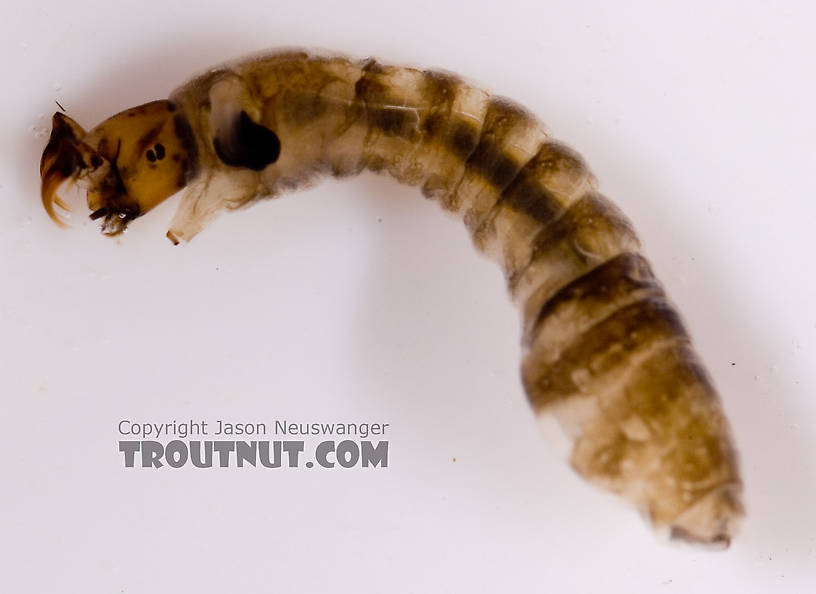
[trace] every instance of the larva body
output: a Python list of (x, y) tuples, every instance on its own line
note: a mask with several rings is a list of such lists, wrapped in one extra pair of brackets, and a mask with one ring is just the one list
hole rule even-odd
[(53, 216), (58, 184), (69, 178), (85, 182), (93, 218), (105, 217), (105, 230), (113, 234), (176, 190), (186, 188), (167, 235), (175, 242), (190, 240), (219, 211), (310, 184), (322, 175), (348, 176), (366, 170), (388, 173), (400, 182), (421, 187), (423, 193), (463, 219), (477, 248), (502, 265), (511, 295), (521, 312), (523, 339), (522, 382), (536, 415), (556, 417), (573, 443), (569, 463), (583, 477), (629, 499), (648, 515), (655, 527), (681, 539), (726, 546), (742, 513), (740, 479), (729, 429), (718, 398), (680, 320), (642, 254), (630, 222), (598, 189), (594, 178), (578, 154), (551, 138), (534, 116), (511, 101), (492, 96), (451, 74), (287, 51), (220, 67), (182, 86), (166, 101), (150, 103), (115, 116), (88, 133), (59, 113), (41, 164), (44, 203)]

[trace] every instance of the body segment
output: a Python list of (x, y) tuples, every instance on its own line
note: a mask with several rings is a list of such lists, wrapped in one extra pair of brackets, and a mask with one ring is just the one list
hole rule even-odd
[[(247, 205), (256, 199), (303, 187), (326, 175), (342, 177), (368, 170), (389, 174), (399, 182), (419, 187), (423, 194), (462, 219), (477, 248), (502, 266), (511, 296), (521, 313), (523, 347), (522, 382), (535, 413), (557, 417), (574, 444), (569, 463), (585, 478), (633, 501), (657, 526), (680, 538), (708, 544), (727, 544), (742, 512), (736, 457), (720, 401), (680, 319), (646, 261), (629, 220), (598, 191), (596, 181), (579, 155), (551, 137), (533, 115), (512, 101), (489, 94), (448, 73), (290, 51), (254, 58), (215, 69), (174, 91), (166, 107), (174, 127), (155, 121), (137, 134), (114, 117), (83, 137), (78, 125), (70, 137), (61, 118), (42, 160), (43, 198), (47, 206), (55, 203), (57, 182), (68, 177), (94, 179), (91, 160), (74, 155), (101, 153), (114, 172), (123, 168), (109, 148), (116, 134), (125, 136), (126, 155), (140, 155), (156, 145), (147, 136), (174, 131), (164, 143), (172, 147), (181, 173), (170, 183), (151, 185), (150, 164), (143, 175), (129, 163), (128, 198), (141, 215), (177, 189), (186, 188), (167, 235), (174, 241), (189, 241), (219, 210)], [(129, 202), (120, 194), (96, 192), (94, 212), (117, 215), (116, 205)]]

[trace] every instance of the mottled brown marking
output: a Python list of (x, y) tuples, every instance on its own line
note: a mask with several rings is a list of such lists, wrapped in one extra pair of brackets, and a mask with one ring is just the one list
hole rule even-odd
[(409, 122), (413, 121), (405, 109), (395, 107), (383, 107), (371, 108), (369, 105), (369, 115), (371, 123), (387, 134), (408, 138), (410, 139), (412, 135), (412, 129)]
[(558, 400), (581, 392), (575, 378), (575, 372), (580, 371), (596, 377), (616, 366), (625, 364), (633, 351), (644, 348), (659, 338), (669, 339), (688, 340), (680, 318), (664, 299), (651, 297), (622, 308), (595, 325), (566, 347), (557, 361), (543, 369), (538, 369), (524, 376), (524, 383), (533, 406), (538, 409)]
[(497, 206), (504, 205), (541, 223), (550, 223), (563, 209), (558, 201), (550, 192), (545, 185), (540, 182), (534, 164), (528, 163), (518, 174), (512, 183), (502, 193)]
[(499, 191), (507, 187), (525, 163), (517, 163), (515, 159), (508, 155), (502, 147), (504, 139), (508, 132), (519, 125), (529, 125), (531, 117), (523, 108), (504, 98), (498, 97), (490, 100), (478, 143), (466, 163), (467, 167), (481, 176)]
[(684, 430), (688, 439), (694, 439), (698, 432), (688, 425), (693, 421), (688, 410), (678, 415), (673, 414), (674, 403), (680, 399), (685, 399), (685, 405), (691, 404), (689, 390), (693, 388), (700, 393), (693, 393), (694, 401), (701, 397), (704, 404), (714, 392), (709, 379), (690, 347), (687, 343), (679, 343), (671, 347), (657, 352), (642, 362), (637, 371), (629, 378), (624, 387), (625, 402), (629, 411), (645, 420), (652, 432), (662, 434), (674, 427)]
[(590, 193), (575, 202), (559, 217), (555, 219), (538, 233), (533, 241), (533, 246), (531, 264), (538, 258), (547, 257), (550, 251), (571, 238), (576, 236), (579, 230), (589, 233), (598, 234), (606, 233), (616, 235), (620, 237), (635, 237), (635, 233), (629, 221), (621, 211), (602, 196), (594, 193)]
[(296, 91), (288, 91), (282, 103), (283, 114), (295, 125), (304, 126), (315, 121), (325, 114), (328, 107), (327, 103), (319, 93)]
[(366, 62), (361, 71), (361, 75), (355, 84), (355, 100), (368, 108), (369, 103), (377, 104), (389, 101), (389, 87), (381, 82), (377, 75), (382, 72), (382, 68), (373, 59)]
[(649, 289), (660, 291), (660, 287), (653, 275), (651, 268), (645, 258), (639, 254), (631, 253), (622, 253), (595, 267), (567, 284), (543, 304), (533, 323), (530, 334), (534, 336), (544, 319), (551, 315), (557, 315), (559, 308), (566, 304), (573, 304), (585, 310), (593, 310), (597, 305), (614, 301), (638, 290)]
[(428, 107), (427, 112), (422, 119), (421, 125), (426, 141), (433, 140), (441, 136), (445, 131), (450, 121), (453, 102), (458, 88), (462, 83), (458, 78), (449, 74), (435, 71), (423, 71), (423, 95), (426, 99)]
[(433, 105), (441, 103), (447, 103), (449, 107), (452, 103), (458, 88), (462, 83), (460, 78), (449, 73), (431, 70), (423, 70), (425, 88), (424, 93)]
[(416, 122), (416, 116), (401, 104), (401, 99), (392, 95), (391, 88), (382, 82), (379, 76), (383, 72), (383, 68), (372, 59), (364, 66), (362, 75), (355, 85), (355, 91), (356, 99), (363, 105), (368, 116), (369, 125), (389, 135), (400, 137), (409, 140), (415, 140), (417, 135)]
[(423, 119), (421, 126), (426, 137), (433, 138), (439, 135), (444, 130), (446, 122), (446, 117), (440, 113), (432, 113)]
[(451, 125), (448, 141), (448, 145), (452, 154), (464, 161), (468, 159), (479, 144), (480, 130), (475, 126), (469, 122), (461, 121), (454, 121)]
[(469, 169), (478, 173), (496, 189), (501, 190), (507, 186), (514, 178), (521, 166), (514, 159), (495, 147), (488, 141), (483, 139), (472, 154), (467, 163)]
[(579, 154), (569, 147), (558, 141), (547, 141), (542, 146), (536, 158), (539, 166), (539, 171), (543, 177), (547, 177), (560, 170), (567, 172), (574, 176), (583, 176), (588, 174), (586, 164)]

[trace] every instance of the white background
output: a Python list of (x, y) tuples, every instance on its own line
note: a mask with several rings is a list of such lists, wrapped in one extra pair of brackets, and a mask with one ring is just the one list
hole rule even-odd
[[(6, 3), (0, 11), (3, 75), (0, 152), (0, 444), (0, 590), (7, 592), (617, 592), (810, 592), (816, 584), (815, 402), (816, 298), (813, 270), (816, 214), (815, 11), (808, 2), (444, 2), (232, 2), (220, 4), (166, 0), (159, 3), (73, 2)], [(519, 384), (518, 322), (497, 268), (474, 254), (463, 227), (414, 191), (372, 174), (272, 201), (221, 218), (187, 246), (174, 248), (163, 236), (176, 205), (169, 203), (135, 223), (121, 240), (104, 239), (79, 209), (71, 233), (52, 226), (39, 204), (38, 162), (56, 99), (86, 128), (124, 108), (158, 98), (209, 65), (259, 49), (283, 45), (321, 46), (358, 56), (453, 70), (529, 107), (588, 159), (603, 188), (632, 217), (660, 277), (682, 312), (722, 394), (741, 455), (749, 516), (731, 549), (723, 553), (683, 549), (658, 542), (635, 512), (579, 480), (540, 436)], [(387, 470), (125, 470), (116, 448), (119, 419), (158, 422), (191, 419), (390, 422), (391, 464)]]

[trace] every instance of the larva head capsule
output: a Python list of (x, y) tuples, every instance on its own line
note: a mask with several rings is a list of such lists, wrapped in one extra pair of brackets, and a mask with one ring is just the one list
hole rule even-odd
[(79, 184), (87, 193), (87, 202), (92, 220), (102, 218), (102, 232), (111, 236), (121, 233), (130, 221), (146, 212), (187, 185), (196, 164), (196, 147), (189, 125), (169, 101), (155, 101), (122, 112), (106, 120), (87, 133), (72, 119), (59, 112), (54, 115), (51, 135), (40, 162), (42, 201), (49, 216), (59, 225), (65, 226), (65, 222), (56, 211), (55, 206), (67, 211), (69, 207), (57, 194), (64, 181)]

